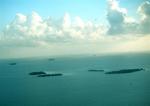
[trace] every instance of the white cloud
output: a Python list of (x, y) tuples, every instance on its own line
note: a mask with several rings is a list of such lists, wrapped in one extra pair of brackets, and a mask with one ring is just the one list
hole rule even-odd
[(119, 5), (119, 1), (115, 0), (108, 0), (108, 8), (112, 10), (117, 10), (117, 11), (122, 13), (127, 14), (127, 10), (124, 8), (120, 8)]
[[(0, 33), (0, 46), (3, 47), (41, 47), (59, 48), (63, 45), (63, 47), (71, 50), (74, 48), (79, 51), (78, 47), (81, 46), (79, 49), (85, 51), (91, 50), (99, 52), (113, 52), (118, 51), (116, 52), (122, 51), (126, 52), (127, 51), (143, 51), (150, 50), (148, 46), (150, 41), (149, 36), (150, 32), (149, 27), (150, 29), (150, 2), (144, 2), (139, 6), (138, 11), (141, 16), (141, 20), (136, 20), (133, 18), (128, 16), (128, 12), (127, 9), (120, 7), (118, 0), (109, 0), (108, 3), (107, 20), (110, 26), (104, 25), (90, 21), (86, 21), (79, 16), (71, 17), (69, 13), (65, 13), (63, 17), (59, 19), (48, 18), (44, 19), (38, 13), (34, 12), (30, 15), (26, 15), (19, 13), (17, 13), (15, 18), (11, 23), (7, 25), (3, 32)], [(114, 36), (108, 36), (110, 35), (116, 35)], [(75, 45), (73, 46), (67, 46), (69, 45)], [(87, 50), (83, 50), (87, 48)]]
[(108, 0), (108, 6), (107, 19), (109, 23), (110, 27), (108, 31), (108, 34), (111, 35), (118, 35), (122, 34), (120, 35), (127, 34), (149, 34), (150, 32), (150, 3), (149, 1), (145, 1), (139, 6), (137, 10), (139, 14), (139, 15), (141, 18), (140, 20), (136, 20), (133, 18), (129, 16), (128, 17), (128, 13), (127, 9), (120, 7), (119, 4), (118, 0)]
[(139, 14), (141, 14), (140, 28), (141, 33), (145, 34), (149, 34), (150, 32), (150, 2), (148, 1), (143, 2), (139, 7), (138, 10)]
[(15, 19), (17, 20), (13, 21), (17, 24), (22, 24), (26, 22), (27, 21), (27, 17), (24, 15), (19, 13), (17, 15), (16, 13), (16, 18)]
[(63, 20), (63, 27), (66, 28), (70, 28), (71, 24), (71, 21), (69, 13), (65, 13)]
[(82, 29), (85, 27), (85, 24), (82, 19), (78, 16), (76, 17), (75, 18), (74, 24), (76, 28), (77, 27), (78, 27)]
[(127, 9), (123, 8), (122, 9), (119, 5), (119, 2), (116, 0), (108, 0), (108, 8), (107, 15), (107, 19), (110, 25), (110, 27), (108, 31), (108, 34), (113, 35), (117, 35), (119, 34), (124, 35), (122, 34), (136, 33), (137, 29), (137, 24), (135, 20), (131, 17), (130, 18), (127, 14)]
[(55, 19), (50, 18), (44, 19), (37, 13), (33, 11), (31, 15), (26, 15), (19, 13), (17, 13), (15, 18), (11, 23), (7, 25), (3, 32), (3, 39), (4, 37), (7, 42), (7, 40), (13, 42), (14, 40), (14, 45), (16, 44), (15, 42), (19, 42), (18, 44), (27, 40), (31, 42), (33, 41), (35, 45), (35, 42), (44, 42), (48, 44), (52, 43), (61, 42), (78, 42), (87, 41), (96, 40), (102, 37), (105, 33), (107, 29), (106, 28), (106, 27), (100, 24), (94, 23), (90, 21), (82, 21), (84, 20), (79, 17), (80, 16), (72, 17), (68, 14), (70, 13), (66, 13), (62, 18), (57, 20)]

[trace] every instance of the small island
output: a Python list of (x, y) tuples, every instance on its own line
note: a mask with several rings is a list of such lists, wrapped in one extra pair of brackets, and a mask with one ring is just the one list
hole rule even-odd
[(9, 65), (16, 65), (18, 63), (9, 63)]
[(90, 69), (87, 71), (94, 72), (104, 72), (104, 70), (98, 69)]
[(123, 69), (116, 71), (105, 72), (105, 74), (120, 74), (131, 73), (144, 70), (143, 68), (136, 68), (134, 69)]
[(49, 58), (48, 61), (54, 61), (56, 59), (54, 58)]
[(38, 72), (32, 72), (28, 74), (30, 75), (41, 75), (46, 74), (46, 72), (40, 71)]
[(29, 73), (29, 75), (33, 75), (39, 77), (44, 77), (57, 76), (62, 76), (64, 74), (60, 73), (50, 73), (50, 74), (43, 71), (38, 71), (40, 72), (33, 72)]
[(62, 76), (64, 74), (60, 73), (54, 73), (52, 74), (44, 74), (38, 75), (38, 77), (42, 77), (55, 76)]

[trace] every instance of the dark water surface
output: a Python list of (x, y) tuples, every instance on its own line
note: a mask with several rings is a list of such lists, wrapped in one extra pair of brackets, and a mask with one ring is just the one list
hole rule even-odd
[[(0, 105), (3, 106), (48, 106), (114, 106), (150, 106), (150, 54), (134, 54), (130, 55), (124, 55), (102, 56), (80, 56), (56, 57), (54, 61), (49, 61), (48, 58), (34, 58), (18, 59), (14, 59), (0, 60)], [(122, 69), (128, 68), (143, 68), (147, 70), (133, 73), (116, 75), (108, 75), (103, 72), (89, 72), (88, 69), (103, 69), (107, 71)], [(40, 78), (35, 76), (33, 76), (27, 74), (34, 71), (45, 71), (49, 73), (52, 72), (56, 72), (63, 73), (63, 76), (49, 77)], [(16, 65), (8, 65), (12, 62), (16, 62)]]

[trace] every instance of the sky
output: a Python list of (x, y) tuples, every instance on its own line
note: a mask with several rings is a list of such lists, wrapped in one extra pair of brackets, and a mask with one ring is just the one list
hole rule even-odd
[[(77, 0), (73, 1), (69, 0), (31, 0), (20, 0), (22, 1), (16, 0), (0, 0), (1, 4), (0, 2), (1, 11), (0, 13), (1, 19), (0, 24), (1, 22), (1, 27), (4, 26), (14, 18), (16, 13), (31, 14), (32, 11), (35, 11), (40, 14), (40, 16), (44, 17), (45, 18), (49, 16), (56, 17), (56, 18), (61, 17), (63, 16), (65, 12), (69, 12), (71, 15), (76, 16), (76, 15), (81, 17), (87, 20), (87, 19), (90, 20), (101, 19), (105, 18), (105, 14), (107, 6), (107, 0)], [(145, 0), (121, 0), (120, 5), (124, 6), (130, 10), (132, 10), (128, 12), (134, 16), (137, 14), (135, 14), (136, 9), (139, 5), (139, 4), (143, 2)]]
[(75, 1), (67, 0), (0, 0), (0, 49), (0, 58), (10, 58), (39, 56), (58, 55), (84, 54), (99, 54), (133, 52), (149, 52), (150, 50), (149, 44), (150, 44), (150, 0), (73, 0)]

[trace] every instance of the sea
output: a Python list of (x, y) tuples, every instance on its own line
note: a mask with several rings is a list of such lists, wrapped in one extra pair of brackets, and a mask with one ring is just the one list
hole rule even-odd
[[(28, 58), (4, 59), (0, 59), (0, 106), (150, 106), (150, 53), (128, 53), (126, 54), (99, 55), (82, 55), (60, 56), (38, 57)], [(123, 69), (131, 69), (133, 68), (144, 68), (144, 70), (138, 72), (122, 74), (105, 74), (105, 72), (118, 70)], [(47, 73), (62, 73), (62, 76), (58, 76), (38, 77), (35, 75), (29, 75), (29, 73), (34, 72), (38, 72), (43, 71)], [(87, 71), (91, 69), (100, 70), (104, 70), (104, 72), (97, 72)], [(17, 63), (12, 65), (11, 63)]]

